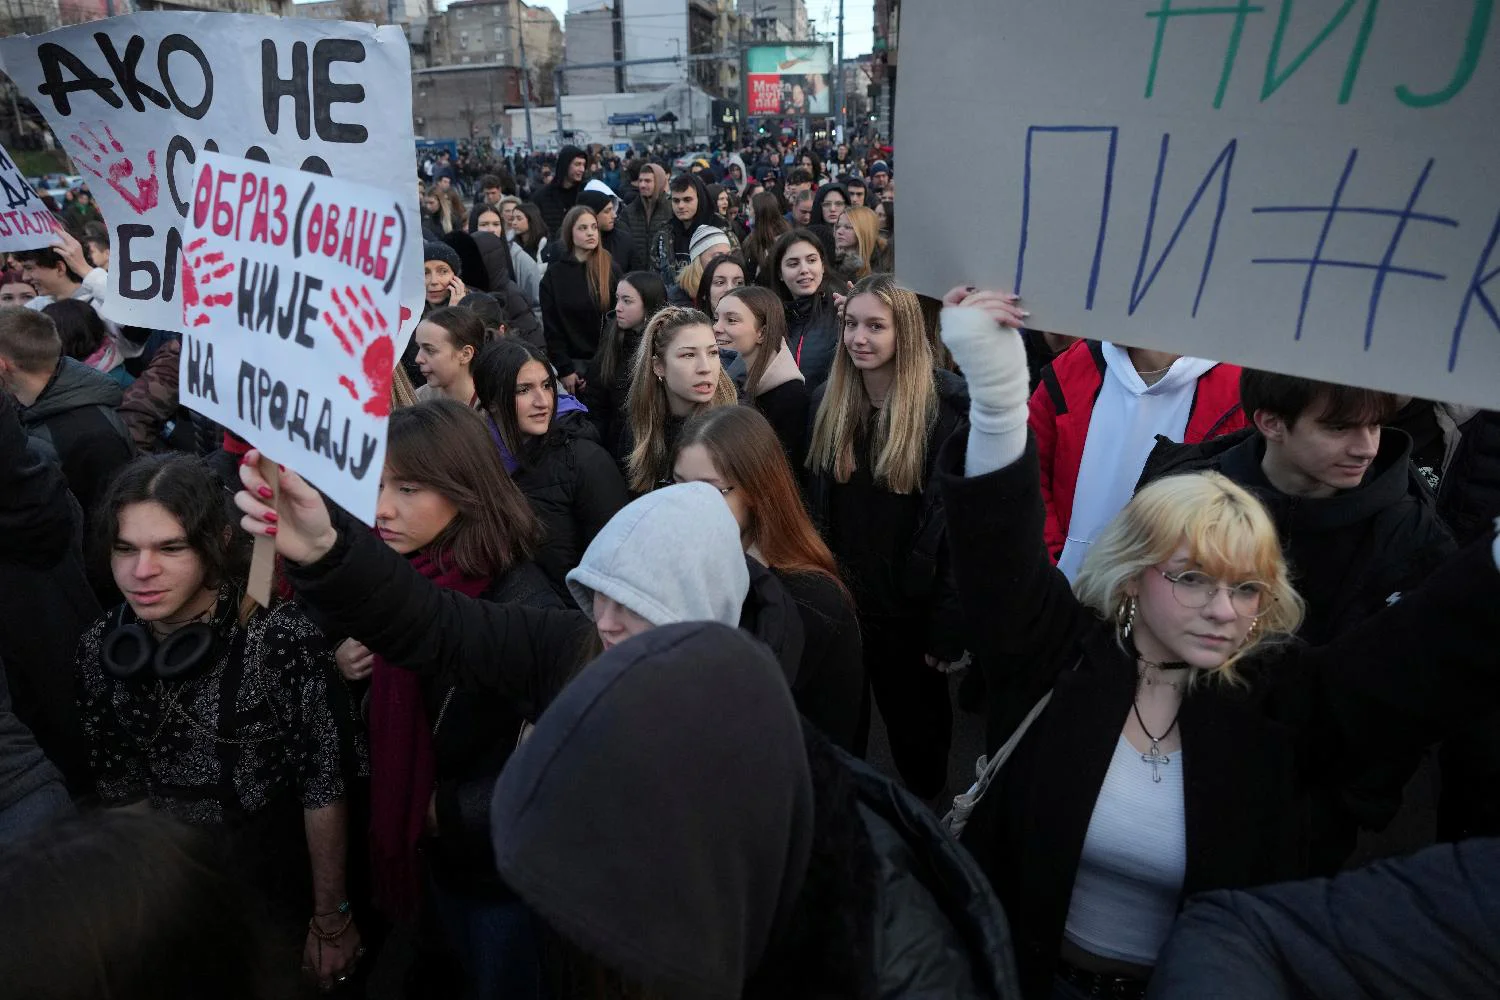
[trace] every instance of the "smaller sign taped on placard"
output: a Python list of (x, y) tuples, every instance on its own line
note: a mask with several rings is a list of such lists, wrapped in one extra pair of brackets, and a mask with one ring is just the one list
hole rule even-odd
[(414, 223), (393, 194), (370, 186), (208, 152), (195, 173), (181, 259), (183, 348), (180, 367), (180, 393), (183, 403), (246, 439), (274, 461), (298, 472), (356, 517), (373, 524), (385, 448), (400, 303), (400, 271)]
[(46, 204), (26, 179), (7, 150), (0, 146), (0, 195), (5, 201), (0, 213), (0, 252), (14, 252), (54, 246), (59, 242), (57, 237), (58, 223)]

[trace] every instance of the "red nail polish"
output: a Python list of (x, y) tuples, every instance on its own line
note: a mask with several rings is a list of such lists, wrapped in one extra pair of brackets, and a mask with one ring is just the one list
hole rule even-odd
[(262, 486), (258, 488), (258, 495), (264, 499), (270, 499), (274, 496), (274, 492), (267, 486)]
[(278, 528), (274, 525), (270, 525), (265, 528), (265, 533), (270, 536), (276, 536)]
[(272, 524), (276, 524), (279, 520), (278, 515), (274, 512), (267, 512), (263, 515), (263, 519)]

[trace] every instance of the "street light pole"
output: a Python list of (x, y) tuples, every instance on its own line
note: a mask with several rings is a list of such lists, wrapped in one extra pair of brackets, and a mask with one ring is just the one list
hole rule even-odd
[(526, 134), (528, 154), (534, 152), (529, 71), (524, 40), (524, 25), (522, 21), (522, 5), (520, 0), (516, 0), (515, 9), (517, 13), (516, 21), (519, 41), (519, 51), (521, 67), (523, 75), (522, 85), (523, 105), (525, 113)]
[(837, 62), (835, 69), (834, 110), (836, 117), (834, 137), (835, 144), (844, 141), (844, 128), (845, 124), (844, 105), (845, 100), (844, 61), (844, 0), (839, 0)]

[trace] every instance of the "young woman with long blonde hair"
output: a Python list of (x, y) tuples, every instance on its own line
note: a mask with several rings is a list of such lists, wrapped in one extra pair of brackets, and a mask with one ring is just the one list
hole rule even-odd
[(852, 206), (845, 211), (834, 227), (836, 253), (835, 264), (839, 271), (850, 280), (860, 280), (875, 272), (887, 272), (891, 270), (891, 262), (887, 260), (886, 241), (881, 237), (879, 219), (874, 210), (860, 206)]
[(637, 494), (646, 493), (670, 477), (672, 451), (686, 419), (706, 409), (737, 403), (737, 393), (732, 380), (722, 367), (712, 325), (705, 315), (694, 309), (667, 307), (656, 314), (648, 325), (637, 353), (628, 401), (629, 421), (620, 456), (628, 487)]
[(1500, 698), (1493, 620), (1500, 597), (1499, 548), (1491, 534), (1365, 623), (1322, 647), (1287, 641), (1303, 617), (1273, 521), (1253, 494), (1216, 472), (1163, 477), (1141, 489), (1094, 542), (1072, 587), (1047, 555), (1037, 446), (1028, 433), (1028, 368), (1019, 329), (1027, 318), (1014, 295), (955, 287), (944, 299), (942, 337), (967, 375), (972, 398), (969, 431), (946, 446), (936, 476), (948, 516), (954, 572), (976, 656), (1008, 664), (1005, 732), (1036, 704), (1036, 715), (964, 829), (962, 840), (984, 867), (1012, 922), (1022, 989), (1027, 997), (1142, 996), (1183, 899), (1202, 890), (1244, 888), (1308, 876), (1314, 801), (1343, 790), (1373, 760), (1401, 745), (1424, 745), (1486, 714)]
[(809, 502), (855, 594), (863, 635), (866, 672), (889, 733), (893, 756), (903, 780), (920, 798), (931, 799), (944, 792), (952, 721), (946, 670), (965, 650), (947, 580), (943, 513), (929, 482), (938, 447), (962, 422), (967, 404), (963, 380), (935, 368), (916, 295), (884, 274), (865, 279), (852, 289), (842, 309), (842, 333), (828, 382), (813, 393), (816, 412), (807, 462)]

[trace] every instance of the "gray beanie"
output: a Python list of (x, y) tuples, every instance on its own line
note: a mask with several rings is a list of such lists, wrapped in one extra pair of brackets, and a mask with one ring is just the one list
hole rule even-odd
[(727, 249), (732, 247), (732, 242), (724, 230), (717, 227), (706, 225), (700, 225), (693, 232), (689, 247), (689, 258), (695, 260), (703, 253), (717, 245), (722, 245)]

